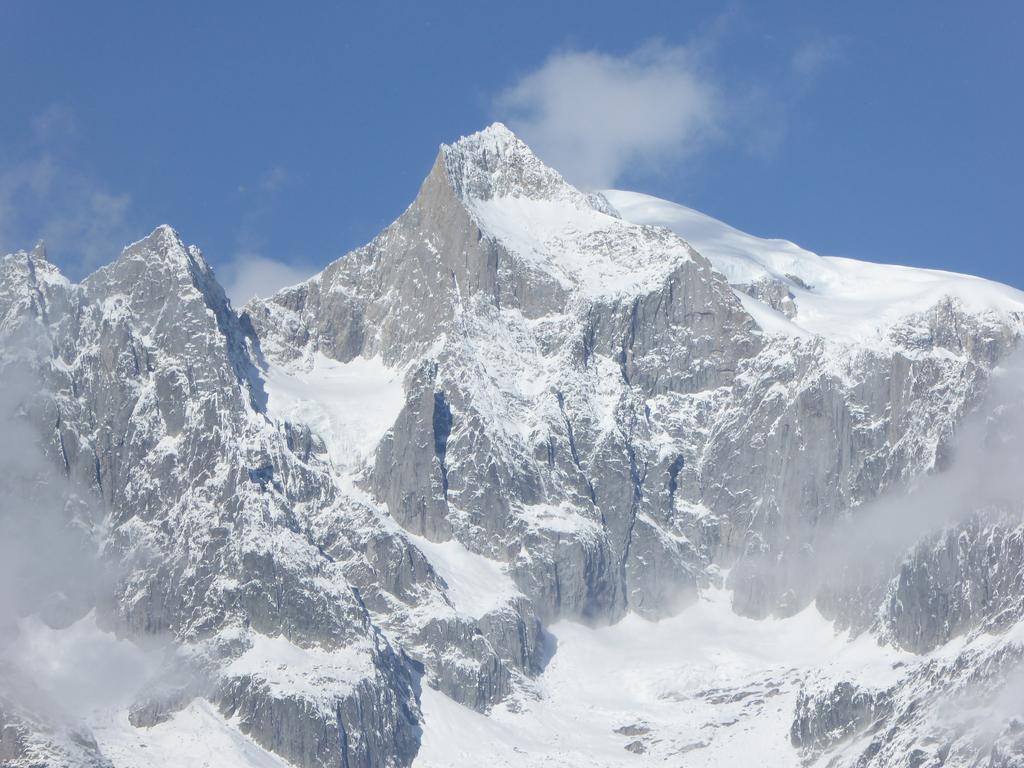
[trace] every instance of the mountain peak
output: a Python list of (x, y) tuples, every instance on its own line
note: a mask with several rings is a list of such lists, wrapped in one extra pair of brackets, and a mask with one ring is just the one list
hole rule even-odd
[(196, 247), (187, 247), (179, 234), (174, 228), (167, 224), (160, 224), (149, 235), (127, 246), (123, 251), (122, 258), (139, 259), (151, 262), (161, 262), (188, 265), (194, 262), (204, 262)]
[(174, 228), (166, 224), (161, 224), (145, 237), (126, 246), (116, 260), (102, 267), (85, 279), (84, 284), (96, 282), (117, 273), (136, 276), (142, 274), (174, 276), (177, 281), (212, 280), (212, 271), (197, 246), (187, 246)]
[(184, 245), (180, 236), (174, 228), (168, 224), (159, 224), (151, 233), (141, 240), (136, 242), (140, 243), (144, 242), (151, 246), (155, 246), (163, 248), (171, 248), (176, 247), (184, 249)]
[[(586, 194), (567, 182), (558, 172), (543, 162), (528, 146), (503, 124), (495, 123), (480, 131), (443, 146), (427, 183), (440, 183), (458, 199), (482, 237), (500, 244), (531, 279), (549, 279), (563, 291), (579, 291), (591, 297), (644, 294), (657, 290), (678, 267), (691, 259), (692, 252), (680, 238), (666, 231), (656, 232), (623, 221), (606, 199), (598, 194)], [(433, 186), (427, 186), (424, 205), (436, 205)], [(447, 197), (441, 196), (441, 205), (447, 205)]]
[(442, 145), (441, 151), (449, 178), (454, 189), (464, 199), (486, 200), (503, 197), (542, 199), (566, 198), (582, 196), (580, 192), (567, 183), (558, 172), (544, 164), (526, 144), (502, 123), (496, 122), (481, 131), (461, 138), (451, 145)]
[(187, 259), (188, 250), (181, 238), (174, 228), (167, 224), (160, 224), (146, 236), (129, 244), (123, 248), (119, 259), (154, 261), (181, 260)]
[(473, 153), (489, 150), (496, 153), (506, 152), (510, 149), (530, 152), (529, 148), (514, 132), (501, 122), (495, 122), (475, 133), (460, 137), (451, 145), (443, 145), (455, 151)]
[(462, 137), (455, 144), (461, 144), (465, 142), (482, 141), (487, 141), (506, 144), (516, 142), (525, 145), (514, 132), (503, 123), (499, 121), (495, 121), (488, 126), (468, 136)]

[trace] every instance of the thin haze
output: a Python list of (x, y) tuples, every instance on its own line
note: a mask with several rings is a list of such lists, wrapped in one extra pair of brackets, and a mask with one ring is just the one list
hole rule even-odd
[(164, 637), (154, 637), (145, 649), (97, 628), (97, 615), (114, 575), (98, 556), (103, 521), (102, 505), (88, 489), (80, 488), (62, 473), (55, 445), (46, 443), (47, 430), (41, 426), (52, 412), (52, 397), (41, 379), (31, 372), (35, 346), (46, 341), (31, 334), (18, 339), (4, 338), (0, 380), (0, 462), (5, 469), (0, 479), (0, 704), (26, 711), (30, 717), (71, 729), (92, 711), (113, 707), (127, 707), (158, 674), (172, 669), (180, 685), (189, 680)]
[(985, 396), (977, 408), (965, 417), (952, 441), (942, 468), (889, 491), (877, 500), (852, 511), (848, 522), (818, 545), (820, 561), (827, 569), (844, 562), (891, 561), (924, 536), (961, 523), (978, 512), (1009, 513), (1024, 522), (1024, 447), (1024, 350), (1018, 350), (994, 369)]

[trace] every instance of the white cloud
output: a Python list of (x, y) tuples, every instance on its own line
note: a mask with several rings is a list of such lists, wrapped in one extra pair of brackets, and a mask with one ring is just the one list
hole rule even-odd
[(267, 298), (282, 288), (299, 283), (309, 278), (317, 270), (307, 265), (286, 263), (252, 253), (242, 253), (217, 270), (218, 277), (234, 307), (240, 307), (254, 297)]
[(621, 58), (598, 52), (564, 52), (551, 56), (542, 66), (499, 95), (495, 103), (500, 116), (546, 161), (572, 182), (586, 188), (608, 187), (636, 165), (648, 172), (682, 160), (704, 147), (718, 132), (723, 109), (717, 88), (702, 70), (690, 50), (652, 44)]

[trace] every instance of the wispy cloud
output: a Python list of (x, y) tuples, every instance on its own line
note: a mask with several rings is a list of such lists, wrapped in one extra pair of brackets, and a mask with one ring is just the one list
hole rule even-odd
[(72, 140), (77, 136), (78, 126), (74, 113), (68, 106), (58, 103), (50, 105), (32, 119), (32, 136), (35, 143), (45, 146), (51, 146), (56, 143), (66, 143)]
[(235, 235), (235, 256), (217, 268), (218, 277), (234, 306), (239, 308), (255, 297), (267, 298), (282, 288), (302, 282), (317, 271), (317, 267), (302, 259), (281, 260), (264, 256), (268, 249), (264, 232), (267, 220), (273, 214), (276, 202), (283, 188), (293, 180), (287, 168), (280, 164), (273, 164), (251, 181), (238, 185), (238, 191), (244, 201), (244, 211)]
[(1024, 492), (1024, 475), (1018, 470), (1024, 463), (1024, 350), (1017, 350), (994, 369), (985, 396), (977, 408), (964, 418), (944, 456), (941, 470), (910, 481), (907, 485), (894, 488), (876, 500), (854, 511), (849, 525), (840, 527), (840, 532), (821, 547), (826, 562), (835, 563), (847, 559), (863, 559), (868, 556), (884, 559), (898, 555), (921, 538), (945, 527), (958, 525), (979, 511), (1008, 510), (1020, 511)]
[(239, 254), (229, 262), (219, 267), (217, 271), (218, 277), (234, 307), (240, 307), (254, 297), (267, 298), (282, 288), (302, 282), (314, 274), (316, 268), (304, 263), (289, 263), (269, 258), (255, 253), (245, 252)]
[(742, 80), (726, 77), (725, 58), (731, 48), (749, 43), (732, 39), (742, 32), (731, 13), (724, 16), (685, 47), (651, 43), (625, 55), (573, 50), (558, 52), (495, 97), (493, 110), (547, 161), (577, 185), (587, 188), (609, 187), (629, 176), (687, 172), (687, 161), (712, 149), (724, 147), (764, 157), (772, 157), (785, 140), (792, 115), (802, 98), (844, 54), (840, 39), (818, 34), (775, 52), (762, 71)]
[[(800, 581), (806, 586), (832, 585), (844, 590), (854, 585), (871, 589), (892, 579), (896, 568), (915, 547), (933, 545), (929, 540), (944, 531), (957, 529), (976, 517), (1018, 525), (1023, 522), (1024, 476), (1018, 469), (1024, 464), (1024, 350), (1015, 351), (993, 370), (984, 398), (960, 422), (943, 451), (936, 470), (891, 486), (880, 496), (836, 518), (795, 522), (791, 534), (812, 543), (812, 547), (801, 554), (808, 557), (802, 564), (790, 563), (801, 575)], [(755, 569), (774, 569), (778, 564), (759, 562)]]
[(686, 48), (652, 44), (622, 57), (591, 51), (566, 51), (551, 56), (541, 67), (498, 95), (495, 109), (534, 149), (571, 181), (585, 188), (609, 187), (628, 170), (639, 165), (650, 171), (668, 163), (677, 163), (704, 147), (718, 133), (723, 112), (720, 92), (701, 67), (696, 55)]
[(79, 727), (81, 718), (97, 709), (127, 708), (142, 690), (152, 690), (155, 676), (167, 664), (175, 674), (179, 668), (165, 634), (145, 639), (145, 648), (98, 630), (94, 612), (103, 613), (111, 603), (96, 596), (111, 588), (118, 577), (117, 569), (98, 555), (97, 543), (105, 512), (88, 486), (61, 471), (59, 456), (51, 455), (44, 437), (54, 395), (31, 365), (50, 345), (43, 331), (31, 324), (3, 340), (6, 362), (0, 369), (0, 429), (8, 439), (0, 443), (0, 461), (5, 469), (0, 478), (0, 698), (51, 728)]
[(74, 163), (72, 152), (77, 129), (73, 113), (62, 105), (53, 105), (31, 120), (31, 140), (0, 161), (0, 252), (5, 253), (33, 246), (37, 240), (46, 240), (51, 254), (56, 254), (61, 265), (75, 278), (116, 257), (125, 243), (133, 239), (130, 224), (131, 197), (126, 193), (114, 191)]
[(842, 57), (842, 45), (839, 39), (834, 37), (818, 36), (806, 40), (793, 51), (790, 61), (790, 70), (800, 85), (809, 85), (815, 81), (833, 64)]
[(242, 183), (238, 185), (238, 192), (243, 195), (255, 193), (257, 196), (262, 195), (268, 195), (275, 192), (285, 184), (289, 179), (289, 174), (287, 169), (282, 165), (274, 165), (268, 169), (257, 179), (255, 183)]

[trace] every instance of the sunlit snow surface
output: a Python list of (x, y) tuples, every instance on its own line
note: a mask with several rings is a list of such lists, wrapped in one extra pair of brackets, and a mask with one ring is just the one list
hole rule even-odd
[(879, 264), (845, 258), (819, 256), (785, 240), (756, 238), (691, 208), (640, 193), (611, 190), (602, 193), (626, 221), (668, 227), (686, 240), (733, 284), (748, 284), (765, 277), (783, 280), (795, 298), (797, 313), (791, 322), (759, 301), (740, 295), (745, 307), (766, 332), (823, 335), (831, 339), (860, 341), (882, 332), (911, 313), (926, 310), (948, 296), (960, 301), (968, 312), (993, 311), (1004, 315), (1024, 311), (1024, 293), (1007, 286), (972, 276), (934, 270)]
[(251, 675), (266, 682), (269, 689), (282, 697), (297, 696), (308, 702), (326, 699), (328, 707), (334, 697), (348, 692), (363, 679), (373, 676), (374, 670), (370, 640), (364, 640), (339, 649), (303, 648), (295, 645), (283, 636), (270, 637), (252, 632), (250, 648), (230, 664), (227, 671), (229, 675), (239, 677)]
[(446, 594), (453, 604), (457, 612), (473, 618), (480, 618), (490, 611), (500, 608), (510, 600), (521, 595), (509, 576), (504, 565), (497, 561), (472, 552), (458, 541), (433, 542), (423, 537), (406, 533), (407, 538), (425, 555), (447, 586)]
[(498, 238), (527, 264), (552, 276), (567, 288), (575, 288), (587, 296), (595, 297), (648, 291), (656, 288), (679, 263), (690, 258), (689, 251), (677, 239), (674, 243), (652, 242), (639, 235), (639, 229), (572, 199), (537, 200), (519, 197), (499, 197), (488, 200), (472, 200), (469, 204), (471, 211), (483, 230)]
[(487, 767), (609, 768), (627, 765), (677, 765), (692, 768), (755, 766), (762, 768), (794, 768), (804, 763), (788, 739), (797, 693), (802, 683), (814, 688), (853, 678), (868, 689), (883, 690), (932, 661), (949, 662), (966, 648), (989, 649), (1021, 641), (1024, 625), (1004, 635), (976, 635), (968, 644), (962, 637), (923, 657), (879, 645), (867, 632), (854, 640), (835, 629), (813, 606), (788, 619), (752, 620), (733, 614), (726, 591), (712, 590), (681, 615), (654, 624), (632, 614), (614, 626), (597, 629), (562, 622), (552, 628), (559, 648), (529, 694), (500, 705), (485, 717), (426, 687), (421, 698), (425, 728), (416, 768), (468, 768)]
[[(715, 589), (675, 618), (654, 623), (631, 614), (612, 627), (596, 629), (561, 622), (550, 629), (557, 639), (557, 650), (531, 695), (517, 698), (512, 707), (500, 705), (488, 716), (477, 714), (426, 688), (423, 693), (425, 731), (416, 766), (423, 768), (486, 766), (616, 766), (673, 759), (688, 766), (796, 766), (800, 759), (787, 739), (799, 682), (809, 675), (825, 676), (852, 669), (863, 683), (882, 685), (896, 679), (895, 663), (913, 660), (909, 654), (880, 647), (867, 635), (853, 642), (838, 633), (812, 606), (794, 618), (757, 621), (733, 614), (727, 593)], [(636, 741), (646, 752), (637, 755), (625, 748)]]
[(356, 358), (344, 364), (317, 353), (311, 361), (295, 362), (288, 369), (271, 364), (265, 378), (269, 411), (275, 418), (309, 426), (325, 443), (331, 460), (337, 470), (344, 471), (354, 469), (369, 458), (386, 431), (393, 425), (404, 403), (402, 378), (399, 372), (384, 365), (380, 359)]
[(126, 711), (114, 713), (109, 720), (93, 727), (94, 734), (105, 755), (119, 768), (290, 768), (290, 764), (261, 748), (239, 731), (235, 724), (224, 719), (210, 703), (198, 698), (166, 722), (150, 728), (135, 728), (128, 721)]

